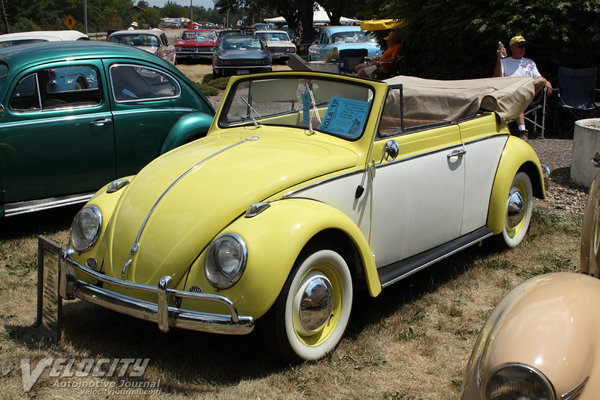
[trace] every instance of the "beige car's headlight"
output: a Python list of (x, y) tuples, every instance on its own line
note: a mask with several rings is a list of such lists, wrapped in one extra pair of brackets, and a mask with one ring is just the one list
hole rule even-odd
[(526, 365), (513, 363), (501, 365), (495, 369), (487, 380), (484, 387), (484, 400), (514, 399), (545, 400), (555, 400), (555, 392), (553, 386), (541, 372), (534, 368)]
[(205, 274), (207, 279), (211, 285), (218, 289), (225, 289), (231, 287), (239, 280), (245, 269), (247, 261), (247, 250), (246, 245), (242, 238), (238, 235), (230, 233), (226, 233), (218, 237), (212, 242), (207, 250), (204, 262)]
[(102, 215), (99, 209), (95, 206), (91, 205), (92, 206), (86, 206), (77, 213), (72, 223), (70, 233), (71, 241), (75, 250), (79, 252), (84, 252), (90, 250), (97, 242), (102, 224)]

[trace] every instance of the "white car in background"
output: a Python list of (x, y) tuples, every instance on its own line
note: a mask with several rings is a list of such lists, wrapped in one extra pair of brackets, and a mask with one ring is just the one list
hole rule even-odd
[(282, 30), (258, 30), (253, 33), (253, 35), (261, 39), (265, 42), (266, 46), (270, 53), (273, 63), (277, 60), (287, 60), (291, 54), (296, 54), (296, 46), (290, 39), (287, 32)]
[(16, 45), (33, 43), (37, 42), (54, 41), (65, 41), (86, 40), (90, 40), (87, 34), (73, 30), (57, 30), (55, 31), (33, 31), (13, 33), (0, 35), (0, 48), (9, 47)]
[(152, 29), (150, 30), (121, 30), (111, 33), (107, 40), (108, 41), (137, 47), (160, 57), (174, 65), (176, 62), (176, 50), (174, 45), (169, 45), (166, 34), (162, 30), (156, 29)]

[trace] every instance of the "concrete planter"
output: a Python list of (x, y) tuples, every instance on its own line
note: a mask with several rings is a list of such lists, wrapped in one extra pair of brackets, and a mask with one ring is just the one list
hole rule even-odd
[(593, 166), (589, 159), (597, 152), (600, 152), (600, 118), (595, 118), (591, 119), (584, 119), (576, 121), (574, 131), (572, 157), (570, 172), (571, 180), (581, 185), (588, 187), (590, 186), (598, 169)]

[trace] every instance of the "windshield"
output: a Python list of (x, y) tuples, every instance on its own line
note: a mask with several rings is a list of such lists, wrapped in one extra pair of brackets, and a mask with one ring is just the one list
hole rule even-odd
[(350, 140), (356, 140), (361, 136), (370, 112), (373, 93), (370, 87), (351, 82), (321, 79), (308, 79), (304, 77), (292, 76), (238, 81), (230, 91), (219, 120), (219, 126), (224, 128), (248, 125), (269, 125), (293, 127), (322, 132)]
[(362, 31), (356, 31), (352, 32), (341, 32), (333, 34), (330, 39), (330, 44), (353, 43), (377, 43), (376, 38), (370, 33)]
[(237, 50), (258, 49), (262, 48), (260, 40), (258, 38), (249, 36), (247, 37), (230, 37), (232, 36), (223, 38), (221, 46), (224, 50)]
[(217, 40), (216, 35), (214, 32), (205, 31), (197, 32), (189, 31), (185, 31), (182, 36), (182, 40), (194, 40), (200, 42), (210, 42), (215, 41)]
[(153, 35), (132, 34), (114, 35), (114, 34), (109, 37), (109, 42), (113, 42), (135, 46), (150, 46), (157, 47), (159, 46), (157, 37)]
[(286, 32), (256, 32), (255, 35), (266, 41), (289, 41), (289, 38)]

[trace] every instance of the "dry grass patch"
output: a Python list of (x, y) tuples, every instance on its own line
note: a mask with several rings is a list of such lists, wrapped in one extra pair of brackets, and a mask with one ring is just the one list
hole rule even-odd
[[(46, 371), (29, 393), (23, 393), (21, 359), (32, 359), (32, 366), (45, 357), (82, 359), (149, 358), (150, 362), (142, 381), (151, 382), (160, 380), (161, 396), (146, 395), (145, 398), (256, 399), (456, 399), (459, 395), (463, 372), (472, 347), (485, 319), (502, 296), (518, 284), (535, 275), (556, 271), (575, 271), (577, 267), (581, 216), (565, 217), (535, 211), (530, 234), (522, 245), (510, 251), (497, 251), (484, 246), (469, 249), (386, 289), (374, 300), (364, 293), (357, 294), (349, 327), (340, 345), (323, 360), (294, 366), (283, 365), (272, 358), (256, 334), (238, 337), (221, 336), (176, 330), (166, 334), (160, 333), (155, 325), (123, 316), (82, 302), (66, 302), (64, 308), (63, 342), (60, 348), (50, 346), (32, 326), (35, 320), (37, 235), (44, 234), (63, 245), (67, 243), (68, 228), (76, 207), (0, 221), (0, 369), (1, 399), (26, 398), (104, 398), (108, 396), (85, 395), (73, 388), (53, 387), (57, 381)], [(63, 378), (59, 382), (92, 382), (106, 384), (119, 379), (105, 377)], [(108, 398), (133, 399), (140, 395), (117, 395)]]

